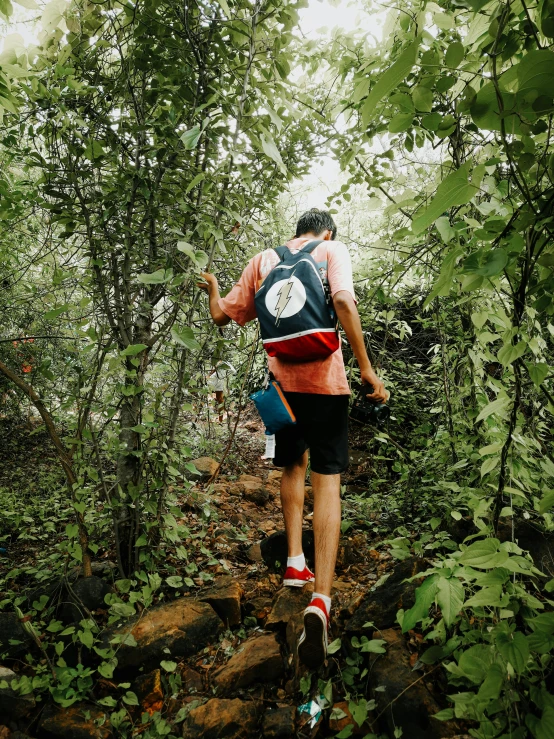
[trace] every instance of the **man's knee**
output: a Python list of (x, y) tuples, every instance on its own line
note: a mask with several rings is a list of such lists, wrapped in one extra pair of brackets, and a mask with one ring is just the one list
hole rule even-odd
[(308, 460), (308, 451), (306, 450), (298, 459), (288, 465), (285, 466), (284, 471), (285, 475), (286, 473), (292, 474), (297, 473), (303, 470), (305, 472), (307, 468)]

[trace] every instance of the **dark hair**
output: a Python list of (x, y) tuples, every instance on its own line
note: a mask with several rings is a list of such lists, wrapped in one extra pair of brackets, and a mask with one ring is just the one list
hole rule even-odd
[(321, 210), (313, 208), (303, 214), (298, 221), (296, 229), (296, 237), (301, 236), (307, 233), (312, 233), (316, 235), (320, 234), (325, 230), (330, 230), (332, 233), (332, 239), (336, 239), (337, 229), (336, 224), (328, 211)]

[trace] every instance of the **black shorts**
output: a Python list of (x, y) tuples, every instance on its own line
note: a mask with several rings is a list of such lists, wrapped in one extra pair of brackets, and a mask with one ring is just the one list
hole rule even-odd
[(286, 427), (276, 433), (276, 445), (274, 465), (280, 467), (288, 466), (298, 460), (309, 448), (311, 471), (322, 474), (337, 474), (346, 470), (349, 462), (348, 447), (348, 416), (349, 396), (285, 392), (286, 397), (296, 417), (296, 425)]

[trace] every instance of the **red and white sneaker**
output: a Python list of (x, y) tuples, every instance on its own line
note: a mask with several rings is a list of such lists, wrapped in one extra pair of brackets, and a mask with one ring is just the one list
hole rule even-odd
[(293, 587), (303, 587), (306, 583), (315, 582), (315, 575), (305, 565), (304, 570), (300, 571), (292, 567), (287, 567), (284, 575), (283, 584), (284, 586)]
[(298, 655), (301, 662), (308, 668), (313, 670), (319, 668), (324, 662), (327, 656), (328, 638), (329, 616), (326, 609), (325, 603), (319, 598), (314, 598), (304, 612), (304, 628), (298, 643)]

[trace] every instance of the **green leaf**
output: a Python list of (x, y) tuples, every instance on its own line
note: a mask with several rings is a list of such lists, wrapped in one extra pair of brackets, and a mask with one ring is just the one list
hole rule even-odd
[(231, 14), (229, 6), (227, 2), (227, 0), (217, 0), (218, 3), (223, 11), (224, 14), (227, 19), (231, 19)]
[(386, 649), (382, 646), (387, 643), (385, 640), (379, 639), (372, 639), (362, 643), (360, 651), (366, 653), (370, 653), (381, 654), (386, 653)]
[(478, 607), (497, 607), (501, 605), (502, 591), (502, 587), (499, 585), (492, 585), (488, 587), (484, 587), (479, 590), (471, 597), (467, 600), (464, 606), (467, 609)]
[(421, 86), (416, 86), (412, 92), (412, 97), (416, 110), (423, 112), (431, 112), (433, 103), (433, 93), (431, 89)]
[(444, 619), (447, 626), (452, 625), (463, 606), (465, 595), (464, 587), (460, 581), (456, 578), (448, 578), (440, 577), (437, 583), (436, 601), (441, 610)]
[(329, 654), (333, 654), (340, 650), (341, 646), (341, 640), (339, 637), (329, 644), (327, 652)]
[(260, 138), (260, 140), (264, 153), (275, 162), (277, 163), (282, 173), (286, 175), (287, 171), (281, 156), (273, 139), (268, 135), (267, 137), (263, 135)]
[(504, 551), (500, 551), (500, 543), (498, 539), (494, 538), (487, 538), (473, 543), (465, 549), (459, 559), (459, 563), (480, 569), (488, 569), (500, 566), (508, 559), (508, 553)]
[(497, 467), (500, 460), (499, 456), (491, 456), (484, 460), (480, 469), (480, 476), (483, 477)]
[(458, 246), (449, 252), (443, 261), (439, 276), (431, 291), (424, 302), (424, 307), (427, 307), (438, 295), (447, 295), (451, 290), (453, 283), (453, 277), (456, 261), (462, 252), (462, 248)]
[(511, 664), (515, 671), (519, 674), (524, 672), (530, 655), (530, 651), (528, 641), (523, 633), (517, 631), (512, 634), (501, 632), (497, 634), (495, 641), (498, 650), (504, 659)]
[(480, 129), (491, 131), (500, 131), (503, 120), (506, 134), (521, 134), (521, 121), (517, 113), (515, 95), (504, 90), (501, 91), (503, 106), (502, 116), (500, 113), (497, 94), (493, 83), (489, 82), (482, 87), (471, 104), (470, 110), (473, 121)]
[(456, 235), (456, 231), (452, 227), (450, 224), (449, 218), (445, 216), (436, 219), (435, 226), (445, 244), (449, 243)]
[(199, 172), (193, 179), (189, 184), (185, 190), (185, 194), (189, 194), (191, 190), (195, 188), (205, 177), (205, 173), (203, 172)]
[(409, 113), (401, 113), (396, 115), (390, 120), (389, 124), (388, 129), (390, 133), (398, 133), (403, 132), (409, 129), (412, 125), (413, 119), (413, 115)]
[(167, 578), (166, 579), (167, 584), (171, 587), (176, 588), (180, 588), (183, 584), (183, 580), (181, 576), (174, 575)]
[(435, 196), (425, 211), (413, 220), (412, 227), (413, 232), (417, 234), (422, 232), (442, 215), (450, 208), (457, 205), (463, 205), (469, 202), (476, 193), (478, 189), (468, 181), (470, 164), (469, 162), (450, 174), (440, 183)]
[(173, 661), (169, 661), (163, 660), (159, 663), (161, 667), (168, 672), (174, 672), (177, 668), (177, 663)]
[(446, 52), (444, 60), (445, 66), (452, 69), (456, 69), (462, 61), (464, 57), (465, 51), (463, 44), (458, 41), (456, 41), (450, 44)]
[(543, 496), (539, 502), (539, 513), (543, 514), (550, 510), (554, 505), (554, 491), (549, 491)]
[(68, 311), (71, 306), (68, 303), (58, 308), (53, 309), (44, 314), (44, 318), (47, 320), (51, 320), (56, 318), (64, 312)]
[(504, 396), (496, 399), (483, 408), (477, 417), (476, 422), (483, 420), (494, 414), (502, 414), (507, 408), (511, 404), (510, 398)]
[(180, 138), (184, 145), (186, 150), (191, 150), (196, 147), (200, 137), (201, 133), (201, 129), (199, 125), (195, 125), (194, 127), (187, 131), (182, 134)]
[(505, 366), (508, 366), (521, 357), (525, 352), (527, 348), (527, 344), (525, 341), (521, 341), (514, 345), (511, 342), (506, 344), (498, 351), (497, 356), (499, 362)]
[(483, 328), (489, 318), (489, 314), (486, 310), (482, 312), (476, 312), (472, 313), (471, 318), (473, 324), (479, 329)]
[(463, 674), (474, 684), (479, 685), (484, 681), (492, 664), (495, 663), (494, 649), (491, 645), (477, 644), (464, 651), (459, 658), (458, 665)]
[(424, 580), (424, 582), (416, 589), (416, 601), (413, 607), (405, 612), (402, 622), (402, 632), (405, 633), (414, 627), (420, 621), (428, 616), (429, 609), (434, 601), (438, 586), (438, 575), (432, 575)]
[(201, 346), (194, 337), (194, 333), (190, 327), (173, 327), (171, 330), (171, 335), (174, 341), (187, 348), (196, 351), (201, 350)]
[(505, 250), (501, 248), (495, 248), (487, 252), (481, 265), (476, 264), (476, 255), (471, 255), (464, 263), (464, 272), (470, 274), (475, 274), (490, 278), (501, 274), (506, 266), (508, 260), (508, 256)]
[(417, 54), (420, 41), (419, 37), (407, 46), (394, 63), (382, 74), (378, 78), (365, 101), (361, 111), (362, 122), (364, 127), (368, 127), (369, 123), (376, 113), (376, 109), (381, 100), (396, 88), (408, 75), (416, 62)]
[(534, 364), (526, 361), (525, 365), (528, 371), (530, 377), (533, 382), (537, 388), (542, 384), (548, 375), (549, 371), (549, 365), (543, 362)]
[(139, 704), (138, 698), (136, 694), (135, 693), (131, 691), (127, 691), (123, 697), (122, 696), (122, 701), (127, 704), (130, 705), (138, 706)]
[(523, 56), (521, 61), (516, 68), (518, 83), (518, 87), (517, 98), (545, 96), (552, 98), (552, 80), (554, 76), (554, 55), (550, 50), (543, 49), (531, 51)]
[(135, 356), (144, 350), (148, 348), (148, 346), (143, 344), (133, 344), (135, 345), (130, 345), (124, 349), (120, 352), (120, 356), (126, 357), (127, 356)]
[(478, 693), (478, 698), (483, 701), (496, 700), (500, 697), (501, 690), (504, 683), (505, 673), (501, 666), (498, 664), (492, 664), (488, 670), (484, 681), (480, 687)]
[(139, 274), (137, 278), (140, 283), (147, 284), (160, 284), (166, 282), (171, 279), (173, 273), (169, 270), (160, 269), (152, 273), (143, 273)]

